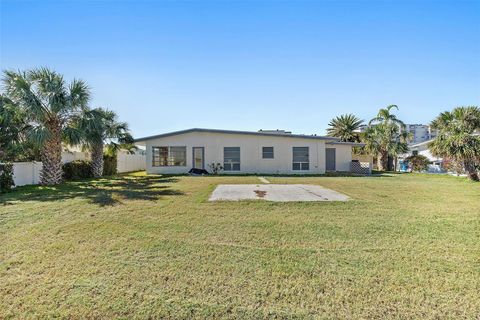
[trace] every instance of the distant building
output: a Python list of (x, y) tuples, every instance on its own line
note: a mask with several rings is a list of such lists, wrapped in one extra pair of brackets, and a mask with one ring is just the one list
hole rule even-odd
[(368, 125), (366, 124), (362, 124), (362, 126), (361, 124), (357, 130), (354, 131), (359, 132), (364, 132), (368, 127)]
[[(434, 139), (438, 135), (437, 130), (432, 129), (430, 125), (418, 124), (406, 124), (404, 129), (411, 134), (411, 139), (409, 145), (417, 144)], [(360, 126), (357, 132), (364, 132), (369, 126), (365, 124)]]
[(409, 143), (409, 144), (413, 145), (417, 144), (434, 139), (437, 135), (437, 130), (431, 128), (431, 126), (422, 124), (406, 124), (406, 129), (411, 135), (411, 139)]

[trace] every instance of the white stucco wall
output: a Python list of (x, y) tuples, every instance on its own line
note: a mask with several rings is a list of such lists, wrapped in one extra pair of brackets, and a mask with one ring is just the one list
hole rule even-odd
[(332, 147), (336, 149), (336, 171), (350, 171), (350, 164), (352, 160), (352, 147), (347, 145), (336, 145), (328, 144), (327, 147), (330, 148)]
[[(293, 137), (238, 134), (203, 132), (192, 132), (160, 138), (146, 140), (146, 149), (147, 173), (162, 173), (179, 174), (188, 172), (192, 167), (192, 147), (205, 147), (205, 170), (209, 170), (208, 164), (217, 162), (223, 164), (223, 147), (240, 147), (240, 171), (228, 171), (223, 173), (263, 173), (280, 174), (284, 173), (291, 174), (325, 174), (325, 140)], [(185, 167), (152, 167), (152, 146), (186, 146), (187, 156)], [(310, 167), (308, 171), (292, 170), (292, 147), (309, 147), (309, 157)], [(348, 171), (350, 167), (351, 155), (351, 146), (345, 146), (329, 145), (329, 147), (340, 147), (337, 153), (337, 171)], [(274, 147), (274, 159), (262, 159), (262, 149), (264, 147)]]

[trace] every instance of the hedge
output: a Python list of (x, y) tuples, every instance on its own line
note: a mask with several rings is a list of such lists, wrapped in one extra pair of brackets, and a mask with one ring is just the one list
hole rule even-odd
[(63, 170), (63, 175), (65, 180), (75, 180), (91, 178), (93, 177), (93, 173), (91, 167), (91, 162), (84, 160), (77, 160), (63, 164), (62, 168)]

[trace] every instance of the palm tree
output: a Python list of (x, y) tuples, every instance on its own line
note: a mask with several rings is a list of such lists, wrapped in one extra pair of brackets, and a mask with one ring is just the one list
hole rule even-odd
[(94, 177), (101, 177), (103, 173), (104, 161), (103, 156), (105, 144), (107, 144), (110, 150), (119, 148), (128, 144), (133, 143), (133, 138), (129, 133), (127, 123), (118, 121), (117, 116), (114, 112), (101, 108), (95, 108), (97, 109), (87, 110), (77, 118), (75, 126), (78, 131), (82, 132), (82, 136), (81, 143), (91, 152), (92, 168)]
[(403, 128), (405, 125), (402, 121), (397, 118), (395, 114), (391, 113), (391, 109), (395, 108), (395, 109), (399, 110), (398, 106), (396, 105), (390, 105), (385, 108), (381, 108), (378, 113), (376, 117), (375, 117), (369, 121), (369, 125), (383, 123), (383, 124), (392, 123), (397, 125)]
[(30, 135), (41, 148), (41, 160), (43, 164), (40, 180), (41, 184), (48, 185), (59, 184), (62, 180), (62, 166), (61, 162), (62, 140), (68, 136), (72, 142), (80, 134), (71, 127), (71, 123), (74, 116), (86, 108), (90, 97), (89, 89), (85, 82), (78, 80), (73, 80), (69, 85), (64, 81), (63, 76), (47, 68), (41, 68), (23, 72), (5, 71), (3, 81), (7, 96), (27, 114), (31, 126)]
[(365, 131), (362, 139), (365, 144), (365, 148), (369, 153), (377, 155), (377, 166), (379, 170), (389, 170), (389, 156), (396, 154), (401, 147), (397, 138), (399, 131), (399, 127), (391, 124), (380, 124), (373, 126), (369, 126)]
[(410, 135), (405, 130), (405, 124), (394, 114), (390, 112), (394, 108), (398, 110), (398, 106), (394, 105), (390, 105), (385, 108), (380, 109), (376, 117), (375, 117), (369, 121), (369, 126), (363, 135), (363, 139), (366, 144), (366, 150), (374, 154), (377, 154), (377, 165), (379, 170), (393, 170), (393, 161), (398, 155), (407, 151), (407, 143)]
[(477, 171), (480, 164), (480, 136), (477, 134), (480, 129), (480, 108), (476, 106), (469, 106), (467, 107), (458, 107), (450, 112), (442, 112), (436, 119), (432, 121), (431, 126), (439, 131), (439, 135), (428, 145), (433, 155), (450, 159), (457, 163), (461, 163), (471, 180), (480, 181)]
[(329, 122), (329, 128), (327, 128), (327, 134), (330, 136), (338, 137), (344, 142), (360, 142), (359, 133), (358, 131), (362, 125), (363, 121), (352, 114), (345, 114), (336, 117)]

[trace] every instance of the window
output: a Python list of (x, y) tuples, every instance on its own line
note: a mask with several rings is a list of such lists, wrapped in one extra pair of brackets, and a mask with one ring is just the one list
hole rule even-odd
[(224, 147), (224, 170), (227, 171), (240, 171), (240, 147)]
[(295, 170), (309, 170), (309, 148), (307, 147), (293, 147), (293, 160), (292, 169)]
[(152, 147), (152, 166), (156, 167), (161, 166), (186, 166), (186, 147)]
[(152, 166), (156, 167), (161, 166), (167, 166), (168, 160), (168, 147), (152, 147)]
[(262, 158), (265, 159), (273, 159), (274, 157), (274, 148), (272, 147), (262, 147)]

